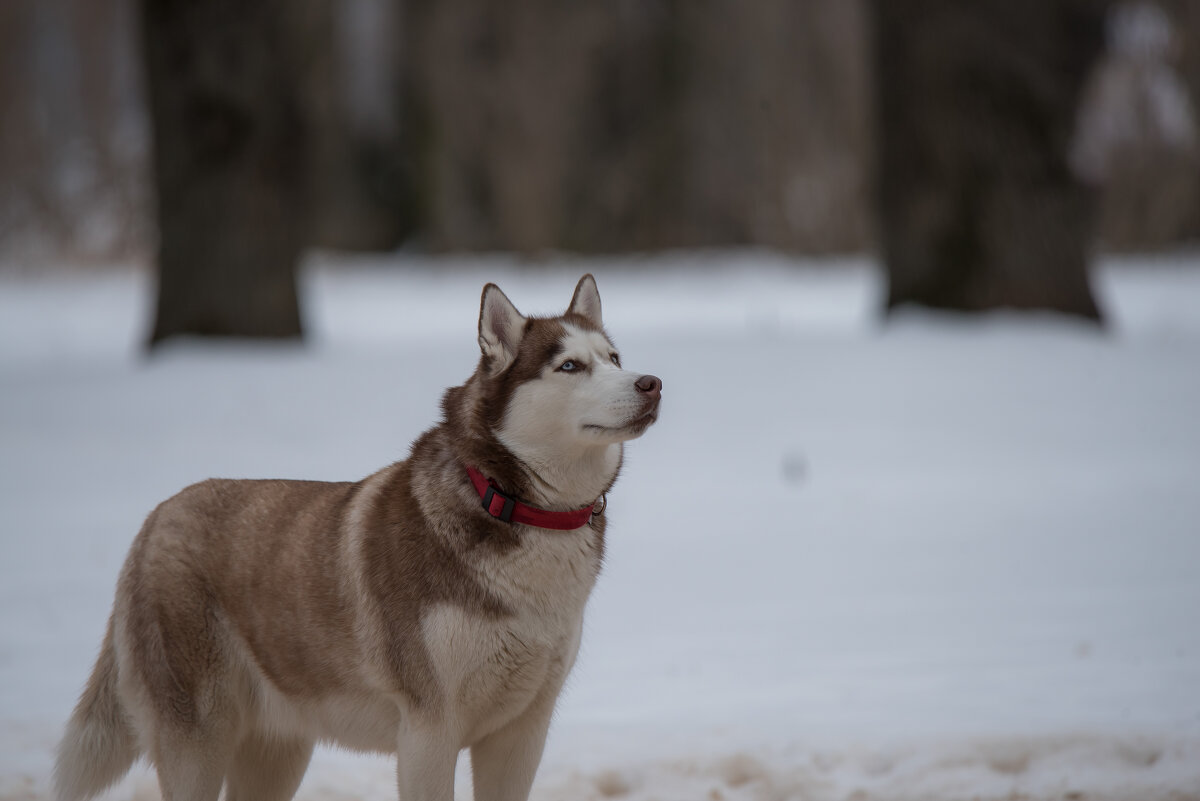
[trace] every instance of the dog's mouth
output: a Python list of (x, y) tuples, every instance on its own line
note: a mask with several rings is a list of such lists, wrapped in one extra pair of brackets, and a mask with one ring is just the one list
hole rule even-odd
[(627, 430), (631, 430), (643, 431), (651, 425), (657, 420), (657, 405), (655, 407), (629, 423), (624, 428)]
[(639, 435), (657, 420), (658, 406), (656, 402), (642, 414), (619, 426), (607, 426), (596, 424), (585, 424), (583, 429), (603, 434), (628, 434)]

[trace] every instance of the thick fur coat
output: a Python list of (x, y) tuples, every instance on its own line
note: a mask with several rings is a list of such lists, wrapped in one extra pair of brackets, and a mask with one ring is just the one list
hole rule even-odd
[(548, 511), (583, 508), (603, 497), (618, 476), (625, 441), (638, 436), (656, 419), (662, 389), (658, 378), (624, 370), (603, 325), (595, 280), (583, 277), (564, 316), (526, 319), (494, 284), (484, 288), (479, 319), (480, 361), (472, 377), (443, 396), (443, 420), (415, 441), (408, 458), (357, 482), (209, 480), (185, 489), (150, 513), (124, 564), (101, 654), (60, 746), (55, 779), (62, 801), (91, 798), (122, 777), (139, 756), (153, 763), (166, 801), (216, 801), (224, 785), (229, 801), (275, 801), (293, 797), (317, 742), (395, 755), (401, 801), (452, 801), (456, 756), (470, 748), (477, 801), (522, 801), (530, 790), (556, 699), (578, 651), (584, 608), (604, 558), (604, 507), (575, 530), (557, 531), (499, 521), (485, 511), (465, 469), (472, 465), (510, 496)]

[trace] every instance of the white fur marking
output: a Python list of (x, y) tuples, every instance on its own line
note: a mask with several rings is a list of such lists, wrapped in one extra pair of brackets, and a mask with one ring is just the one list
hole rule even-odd
[[(603, 334), (567, 324), (562, 350), (555, 362), (544, 367), (539, 377), (516, 388), (497, 436), (504, 445), (535, 471), (546, 485), (539, 500), (559, 508), (577, 508), (593, 502), (612, 480), (620, 464), (622, 453), (621, 443), (639, 435), (642, 430), (629, 427), (644, 408), (644, 401), (634, 385), (640, 374), (621, 369), (610, 358), (615, 349)], [(556, 370), (567, 359), (587, 368), (569, 373)]]

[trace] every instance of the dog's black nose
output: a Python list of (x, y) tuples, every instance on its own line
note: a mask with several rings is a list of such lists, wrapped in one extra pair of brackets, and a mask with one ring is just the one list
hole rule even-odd
[(657, 395), (661, 392), (662, 384), (661, 380), (657, 377), (652, 375), (643, 375), (634, 383), (637, 390), (644, 393)]

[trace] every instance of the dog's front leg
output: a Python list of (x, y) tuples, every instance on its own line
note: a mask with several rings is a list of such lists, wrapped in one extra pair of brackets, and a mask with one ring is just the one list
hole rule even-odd
[(455, 770), (458, 752), (458, 743), (451, 738), (446, 726), (438, 722), (417, 720), (409, 717), (400, 727), (397, 742), (397, 775), (400, 801), (453, 801)]
[(475, 801), (527, 801), (536, 771), (540, 763), (558, 691), (558, 684), (542, 693), (518, 718), (471, 746), (471, 759)]

